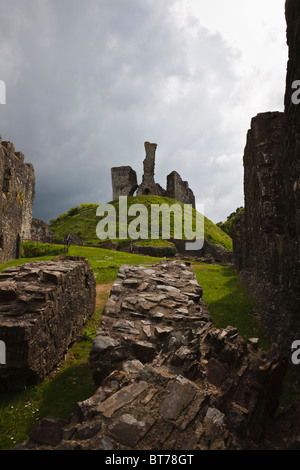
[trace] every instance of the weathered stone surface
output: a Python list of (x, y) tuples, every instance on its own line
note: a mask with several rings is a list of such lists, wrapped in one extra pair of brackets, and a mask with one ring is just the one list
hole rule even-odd
[(87, 260), (83, 258), (61, 257), (57, 262), (45, 261), (39, 261), (5, 269), (0, 276), (0, 337), (6, 346), (6, 364), (0, 366), (0, 388), (4, 389), (35, 382), (41, 379), (53, 369), (62, 359), (68, 347), (80, 332), (83, 325), (95, 310), (95, 278)]
[(183, 181), (180, 175), (176, 171), (172, 171), (167, 177), (167, 196), (171, 198), (181, 202), (184, 204), (191, 204), (194, 209), (195, 207), (195, 197), (192, 191), (189, 187), (188, 181)]
[(160, 195), (160, 196), (164, 195), (164, 191), (160, 187), (160, 186), (156, 184), (154, 179), (155, 171), (155, 156), (157, 145), (158, 144), (147, 142), (144, 143), (145, 148), (146, 156), (143, 163), (143, 167), (144, 171), (141, 185), (139, 186), (137, 191), (137, 195)]
[(121, 196), (132, 196), (136, 190), (138, 186), (137, 181), (137, 176), (135, 171), (129, 166), (122, 166), (120, 167), (113, 167), (111, 170), (112, 183), (113, 193), (113, 200), (117, 199)]
[(300, 106), (292, 102), (293, 82), (299, 79), (300, 71), (299, 49), (300, 45), (299, 20), (299, 1), (289, 0), (286, 3), (287, 41), (289, 49), (289, 57), (287, 70), (284, 112), (272, 112), (259, 114), (251, 121), (251, 128), (248, 132), (244, 156), (244, 178), (245, 210), (238, 216), (234, 226), (233, 242), (235, 263), (244, 284), (257, 301), (258, 318), (270, 339), (280, 344), (285, 353), (289, 354), (292, 342), (300, 336), (299, 312), (300, 308), (300, 222), (300, 189), (299, 179), (300, 169), (299, 164)]
[(10, 142), (2, 141), (0, 136), (0, 264), (21, 256), (21, 241), (26, 239), (31, 240), (32, 208), (35, 195), (35, 180), (34, 169), (32, 165), (28, 163), (24, 163), (24, 155), (20, 152), (15, 152), (14, 145)]
[[(235, 328), (217, 329), (209, 319), (202, 321), (195, 320), (194, 313), (200, 308), (207, 311), (204, 301), (198, 292), (200, 288), (190, 267), (177, 261), (159, 263), (150, 269), (136, 266), (121, 266), (116, 283), (121, 289), (113, 289), (115, 316), (110, 305), (109, 313), (102, 316), (90, 359), (98, 388), (93, 396), (75, 406), (58, 445), (43, 445), (31, 437), (21, 448), (116, 450), (120, 449), (193, 450), (211, 450), (264, 448), (264, 432), (269, 431), (268, 424), (274, 425), (273, 417), (277, 406), (286, 366), (275, 347), (268, 353), (262, 352), (253, 339), (248, 343), (242, 340)], [(164, 292), (163, 297), (172, 295), (172, 301), (177, 296), (184, 311), (180, 321), (174, 319), (175, 311), (173, 307), (164, 307), (164, 315), (153, 318), (150, 311), (166, 299), (161, 297), (160, 283), (178, 288), (179, 292)], [(123, 299), (133, 301), (134, 296), (138, 312), (140, 301), (147, 299), (152, 306), (142, 319), (132, 316), (132, 311), (121, 307)], [(134, 347), (139, 342), (153, 347), (156, 354), (152, 357), (137, 358)], [(113, 326), (121, 320), (131, 327), (125, 334)], [(135, 278), (148, 285), (141, 293), (133, 282)], [(108, 337), (119, 343), (112, 348)], [(272, 446), (273, 441), (268, 434), (268, 446)], [(106, 347), (97, 348), (97, 341)], [(137, 329), (141, 332), (137, 338), (135, 333)], [(190, 300), (188, 294), (196, 294)], [(107, 336), (103, 340), (104, 330)]]
[(32, 218), (31, 231), (31, 240), (35, 242), (42, 243), (51, 243), (54, 239), (55, 241), (55, 235), (51, 229), (50, 228), (48, 224), (41, 220), (36, 218)]
[[(202, 298), (202, 289), (198, 284), (192, 270), (183, 263), (176, 261), (172, 262), (162, 262), (149, 269), (139, 266), (121, 266), (116, 280), (111, 290), (111, 295), (106, 304), (90, 355), (90, 362), (95, 382), (100, 383), (103, 378), (127, 357), (129, 359), (137, 359), (142, 363), (151, 362), (175, 328), (185, 328), (192, 325), (201, 326), (211, 319), (208, 310)], [(102, 337), (109, 338), (108, 342), (113, 342), (114, 347), (99, 351), (98, 343), (102, 344)], [(143, 284), (143, 290), (138, 289)]]

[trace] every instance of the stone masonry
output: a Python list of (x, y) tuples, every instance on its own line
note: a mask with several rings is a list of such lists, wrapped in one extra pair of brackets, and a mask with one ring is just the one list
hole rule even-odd
[(37, 261), (18, 266), (7, 268), (0, 275), (0, 340), (6, 344), (6, 364), (0, 365), (0, 390), (11, 390), (20, 386), (37, 382), (45, 377), (63, 358), (69, 346), (80, 332), (85, 322), (94, 313), (95, 305), (95, 278), (87, 260), (83, 258), (61, 257), (56, 261)]
[[(266, 444), (264, 437), (278, 404), (287, 364), (274, 347), (267, 353), (261, 351), (255, 338), (245, 342), (238, 334), (235, 328), (218, 329), (213, 324), (207, 307), (202, 297), (202, 290), (188, 264), (177, 261), (164, 261), (150, 267), (134, 266), (121, 266), (116, 280), (112, 287), (90, 354), (90, 362), (97, 388), (95, 394), (86, 400), (76, 404), (68, 420), (56, 419), (49, 417), (39, 422), (27, 441), (16, 449), (83, 450), (203, 450), (249, 449), (263, 448)], [(288, 444), (282, 441), (274, 443), (270, 441), (267, 445), (276, 449)]]
[(121, 167), (113, 167), (111, 170), (112, 183), (113, 191), (113, 200), (117, 199), (121, 196), (132, 196), (136, 190), (138, 186), (137, 181), (137, 176), (135, 171), (129, 166), (123, 166)]
[(35, 195), (35, 178), (33, 165), (29, 163), (24, 163), (24, 155), (20, 152), (15, 152), (14, 145), (10, 142), (2, 141), (0, 136), (0, 264), (15, 258), (19, 258), (21, 254), (21, 241), (25, 239), (31, 239), (32, 208)]
[(300, 3), (296, 0), (286, 0), (287, 40), (289, 51), (289, 57), (287, 70), (284, 113), (278, 112), (261, 113), (252, 119), (251, 127), (248, 133), (244, 156), (244, 177), (245, 211), (238, 216), (234, 226), (233, 243), (235, 262), (243, 282), (257, 301), (257, 310), (262, 325), (271, 340), (277, 342), (286, 352), (290, 352), (292, 342), (300, 337), (300, 322), (299, 317), (300, 303), (300, 181), (299, 150), (300, 122), (300, 106), (292, 102), (293, 82), (300, 79), (300, 61), (299, 57), (300, 39)]
[(130, 166), (116, 167), (112, 168), (111, 171), (113, 194), (113, 198), (114, 200), (121, 196), (132, 196), (136, 190), (136, 195), (150, 195), (165, 196), (176, 200), (184, 204), (191, 204), (194, 209), (195, 207), (195, 197), (192, 190), (190, 189), (187, 181), (183, 181), (180, 175), (175, 170), (167, 176), (167, 189), (162, 188), (159, 184), (155, 182), (155, 156), (157, 147), (157, 143), (144, 142), (146, 156), (143, 163), (143, 175), (142, 182), (139, 186), (137, 183), (136, 173)]

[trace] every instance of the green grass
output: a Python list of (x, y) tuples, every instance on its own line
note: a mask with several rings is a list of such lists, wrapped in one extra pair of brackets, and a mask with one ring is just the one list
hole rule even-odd
[[(66, 232), (71, 232), (82, 239), (85, 244), (98, 244), (101, 242), (97, 236), (96, 231), (97, 224), (100, 222), (101, 218), (96, 216), (97, 204), (82, 204), (82, 205), (71, 209), (67, 212), (50, 221), (50, 226), (59, 240), (64, 238)], [(127, 204), (129, 209), (133, 204), (141, 204), (146, 207), (148, 211), (147, 232), (142, 232), (142, 237), (146, 239), (151, 239), (151, 205), (158, 204), (160, 207), (163, 203), (169, 206), (176, 204), (183, 218), (183, 212), (184, 205), (170, 198), (157, 196), (133, 196), (127, 198)], [(222, 246), (229, 250), (232, 250), (232, 240), (227, 234), (209, 220), (208, 218), (204, 217), (204, 236), (208, 241)], [(119, 233), (119, 200), (108, 203), (115, 208), (117, 217), (116, 221), (117, 237)], [(174, 218), (171, 214), (170, 235), (172, 238), (174, 234)], [(196, 228), (196, 212), (193, 208), (192, 215), (193, 225), (192, 225), (194, 231)], [(128, 218), (128, 225), (124, 228), (128, 228), (133, 220), (137, 218), (139, 214)], [(167, 238), (162, 236), (160, 232), (160, 238)]]
[[(102, 313), (102, 308), (109, 294), (110, 283), (115, 281), (120, 264), (149, 265), (159, 262), (160, 258), (154, 258), (127, 253), (90, 247), (80, 247), (70, 246), (69, 254), (88, 258), (97, 280), (97, 284), (102, 290), (101, 297), (95, 313), (87, 323), (84, 329), (79, 337), (69, 350), (66, 358), (55, 373), (36, 386), (31, 386), (9, 394), (0, 394), (0, 450), (6, 450), (27, 439), (37, 420), (47, 416), (67, 419), (76, 403), (92, 396), (95, 390), (88, 361), (91, 347)], [(194, 263), (193, 268), (199, 283), (203, 287), (205, 299), (216, 326), (221, 328), (230, 325), (237, 327), (240, 335), (246, 339), (250, 337), (261, 337), (261, 345), (265, 346), (262, 336), (258, 330), (252, 317), (253, 301), (245, 292), (241, 285), (237, 275), (233, 268), (207, 264)], [(44, 257), (15, 260), (0, 266), (0, 273), (5, 267), (21, 264), (31, 261), (54, 259), (53, 255)]]
[(26, 258), (30, 258), (51, 255), (58, 255), (66, 253), (67, 247), (64, 245), (45, 243), (38, 243), (31, 241), (22, 243), (22, 257)]
[(268, 348), (269, 345), (256, 323), (253, 316), (253, 310), (255, 303), (254, 299), (250, 297), (242, 285), (234, 267), (229, 266), (211, 265), (204, 264), (200, 265), (194, 265), (193, 269), (197, 278), (198, 283), (202, 286), (204, 292), (203, 297), (207, 305), (213, 320), (214, 325), (218, 328), (225, 328), (230, 325), (237, 328), (239, 335), (246, 340), (252, 337), (258, 337), (262, 347)]

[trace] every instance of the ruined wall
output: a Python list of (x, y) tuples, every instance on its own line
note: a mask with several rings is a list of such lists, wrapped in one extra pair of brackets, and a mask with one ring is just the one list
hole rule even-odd
[(143, 164), (143, 172), (142, 183), (138, 186), (137, 181), (136, 172), (129, 166), (115, 167), (111, 169), (113, 193), (113, 200), (117, 199), (120, 196), (132, 196), (136, 190), (136, 196), (147, 195), (167, 196), (174, 199), (184, 204), (191, 204), (194, 209), (195, 207), (195, 197), (192, 190), (190, 189), (187, 181), (183, 181), (180, 175), (175, 171), (171, 172), (167, 177), (167, 189), (164, 189), (162, 186), (155, 182), (155, 156), (157, 147), (156, 143), (145, 142), (144, 144), (146, 155)]
[[(283, 277), (284, 287), (288, 294), (289, 306), (296, 320), (299, 316), (300, 306), (300, 157), (300, 105), (292, 102), (292, 93), (296, 90), (292, 89), (292, 82), (300, 79), (300, 58), (299, 54), (300, 46), (300, 3), (296, 0), (287, 0), (286, 5), (287, 35), (287, 41), (289, 49), (289, 55), (286, 82), (285, 105), (285, 142), (284, 140), (285, 152), (284, 181), (286, 193), (285, 200), (286, 222), (285, 226), (286, 242), (286, 257), (284, 265), (284, 275)], [(295, 323), (294, 327), (300, 338), (300, 320)]]
[[(241, 244), (235, 244), (235, 253), (240, 259), (240, 269), (253, 269), (275, 284), (279, 283), (279, 259), (282, 253), (281, 245), (284, 228), (284, 192), (282, 175), (284, 164), (283, 134), (284, 114), (277, 112), (260, 114), (253, 118), (248, 133), (243, 160), (244, 168), (244, 187), (245, 209), (242, 216), (246, 229), (242, 232), (245, 239)], [(244, 250), (243, 254), (239, 255), (239, 250)]]
[(113, 193), (113, 200), (117, 199), (121, 196), (132, 196), (138, 187), (137, 180), (136, 172), (129, 166), (122, 166), (120, 167), (113, 167), (111, 170), (112, 183)]
[(294, 256), (289, 251), (289, 242), (285, 228), (287, 221), (285, 183), (284, 173), (286, 164), (286, 157), (284, 143), (285, 121), (284, 113), (276, 112), (268, 112), (257, 115), (251, 122), (251, 127), (248, 133), (243, 160), (244, 166), (244, 187), (245, 209), (237, 218), (234, 225), (233, 240), (234, 259), (243, 283), (257, 300), (257, 308), (260, 321), (269, 338), (289, 348), (291, 344), (289, 337), (289, 332), (293, 331), (293, 312), (288, 308), (287, 301), (289, 296), (287, 286), (292, 273), (287, 268), (287, 260)]
[(62, 257), (56, 261), (39, 261), (5, 269), (0, 276), (0, 340), (6, 344), (6, 365), (0, 365), (0, 390), (8, 390), (28, 384), (35, 383), (45, 377), (63, 358), (69, 346), (80, 332), (87, 319), (94, 313), (95, 305), (95, 278), (87, 260), (82, 258)]
[(244, 177), (245, 211), (237, 219), (234, 225), (233, 243), (235, 262), (240, 272), (240, 276), (244, 283), (256, 298), (262, 325), (271, 339), (281, 344), (283, 348), (290, 350), (292, 341), (300, 337), (300, 182), (300, 107), (292, 102), (292, 82), (300, 78), (300, 3), (295, 0), (288, 0), (286, 4), (287, 40), (289, 48), (284, 113), (277, 112), (260, 114), (253, 119), (248, 133), (244, 156)]
[(190, 267), (178, 261), (165, 261), (150, 267), (134, 266), (121, 266), (107, 303), (91, 350), (90, 361), (97, 389), (94, 395), (82, 402), (77, 403), (68, 421), (47, 418), (39, 422), (27, 441), (17, 449), (104, 450), (157, 450), (168, 451), (246, 449), (287, 447), (291, 437), (288, 432), (280, 433), (280, 438), (273, 442), (270, 435), (264, 442), (264, 435), (270, 422), (274, 427), (274, 412), (277, 408), (286, 366), (275, 347), (267, 353), (258, 348), (258, 340), (253, 338), (246, 342), (238, 334), (235, 328), (218, 329), (213, 325), (206, 305), (202, 297), (202, 289)]
[(183, 181), (180, 175), (176, 171), (172, 171), (167, 177), (167, 196), (185, 204), (191, 204), (194, 209), (195, 207), (195, 197), (191, 189), (190, 189), (187, 181)]
[(16, 258), (20, 257), (21, 239), (31, 239), (32, 208), (35, 195), (35, 178), (33, 166), (29, 163), (24, 163), (24, 155), (20, 152), (16, 152), (12, 143), (4, 141), (2, 143), (0, 137), (0, 263)]
[(55, 238), (55, 234), (54, 233), (50, 228), (48, 224), (40, 219), (32, 218), (31, 231), (31, 240), (35, 242), (44, 243), (48, 243), (52, 242)]

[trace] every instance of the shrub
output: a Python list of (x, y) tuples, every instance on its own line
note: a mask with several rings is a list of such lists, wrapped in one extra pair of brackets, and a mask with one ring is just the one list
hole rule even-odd
[(62, 245), (50, 244), (38, 243), (30, 241), (22, 243), (22, 257), (25, 258), (31, 258), (49, 255), (58, 255), (66, 253), (66, 246)]

